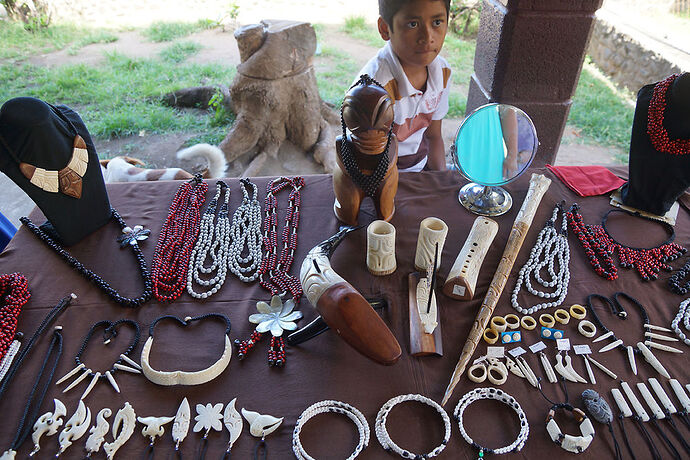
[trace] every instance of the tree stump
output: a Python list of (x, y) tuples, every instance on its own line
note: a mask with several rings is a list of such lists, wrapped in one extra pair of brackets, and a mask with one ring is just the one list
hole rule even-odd
[(257, 151), (256, 155), (243, 175), (252, 176), (268, 158), (276, 158), (281, 143), (287, 139), (306, 152), (313, 151), (315, 160), (324, 166), (327, 173), (335, 169), (335, 160), (331, 145), (332, 139), (328, 119), (333, 119), (333, 114), (319, 96), (312, 60), (316, 49), (316, 36), (312, 25), (302, 22), (265, 20), (260, 23), (241, 27), (235, 33), (240, 53), (241, 61), (237, 68), (237, 73), (230, 89), (233, 106), (237, 115), (235, 123), (226, 137), (219, 146), (226, 156), (229, 164), (250, 151)]

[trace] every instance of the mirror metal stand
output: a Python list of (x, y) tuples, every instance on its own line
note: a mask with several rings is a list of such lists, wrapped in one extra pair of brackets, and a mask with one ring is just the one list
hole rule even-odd
[(512, 197), (506, 190), (501, 187), (495, 186), (485, 186), (471, 182), (462, 187), (458, 194), (458, 199), (461, 204), (472, 213), (485, 216), (498, 216), (504, 214), (509, 211), (512, 206)]

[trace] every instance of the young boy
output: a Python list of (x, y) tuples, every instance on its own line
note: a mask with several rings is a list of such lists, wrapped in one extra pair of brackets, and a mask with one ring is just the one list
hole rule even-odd
[(379, 10), (378, 29), (381, 36), (387, 43), (364, 67), (359, 74), (367, 74), (383, 85), (394, 101), (394, 121), (393, 130), (398, 140), (398, 167), (400, 171), (445, 170), (445, 152), (441, 130), (442, 119), (448, 111), (448, 95), (451, 70), (446, 60), (439, 56), (446, 35), (450, 0), (379, 0)]

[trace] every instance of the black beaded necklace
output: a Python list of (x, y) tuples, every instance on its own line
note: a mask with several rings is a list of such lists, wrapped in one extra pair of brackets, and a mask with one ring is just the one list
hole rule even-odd
[(680, 295), (684, 295), (690, 292), (690, 280), (682, 284), (681, 283), (690, 273), (690, 259), (688, 259), (683, 267), (680, 269), (669, 278), (668, 285), (670, 290), (675, 293)]
[[(21, 217), (20, 221), (35, 235), (86, 279), (90, 281), (112, 300), (121, 306), (135, 308), (149, 301), (152, 296), (152, 284), (145, 259), (138, 244), (138, 240), (146, 239), (150, 230), (131, 231), (120, 237), (121, 247), (130, 246), (137, 260), (141, 277), (144, 283), (144, 291), (139, 297), (131, 298), (122, 296), (101, 277), (87, 268), (67, 251), (47, 233), (34, 224), (26, 217)], [(116, 210), (111, 207), (112, 219), (116, 221), (124, 232), (129, 228)]]
[[(112, 386), (116, 392), (120, 393), (119, 387), (115, 381), (113, 374), (119, 369), (125, 368), (123, 361), (131, 365), (138, 367), (129, 357), (139, 343), (140, 337), (140, 330), (137, 322), (130, 319), (121, 319), (114, 322), (107, 320), (103, 320), (93, 324), (83, 340), (80, 348), (75, 357), (76, 367), (56, 382), (58, 384), (64, 382), (81, 371), (81, 375), (70, 384), (63, 392), (66, 392), (74, 387), (87, 377), (91, 377), (90, 382), (80, 399), (84, 399), (99, 381), (107, 380)], [(127, 324), (134, 328), (134, 336), (126, 350), (121, 354), (110, 369), (103, 372), (98, 371), (94, 371), (86, 366), (82, 361), (82, 356), (92, 336), (97, 329), (103, 328), (103, 341), (104, 345), (109, 344), (112, 339), (118, 335), (117, 327), (122, 324)]]
[[(371, 175), (367, 175), (363, 174), (355, 157), (350, 148), (350, 143), (347, 138), (346, 126), (344, 120), (342, 106), (340, 116), (342, 129), (341, 152), (341, 158), (345, 166), (348, 173), (355, 184), (364, 191), (365, 195), (371, 197), (375, 196), (379, 186), (385, 175), (388, 170), (390, 160), (388, 154), (389, 149), (392, 137), (392, 126), (388, 133), (387, 141), (384, 151), (379, 156), (378, 162)], [(374, 84), (382, 88), (381, 84), (369, 76), (364, 73), (359, 79), (350, 89), (360, 84), (367, 85)]]

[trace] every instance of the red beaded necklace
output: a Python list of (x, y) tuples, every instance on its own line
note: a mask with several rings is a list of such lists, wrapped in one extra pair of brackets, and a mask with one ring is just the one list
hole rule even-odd
[[(282, 177), (275, 179), (268, 185), (265, 203), (265, 211), (263, 244), (265, 251), (259, 272), (260, 285), (267, 289), (274, 296), (282, 297), (289, 291), (296, 306), (303, 293), (301, 283), (298, 277), (288, 274), (294, 259), (294, 254), (296, 249), (301, 200), (300, 190), (305, 184), (304, 178), (299, 176), (292, 178)], [(278, 234), (277, 194), (283, 190), (290, 188), (289, 202), (284, 226), (281, 233), (283, 248), (278, 259)], [(269, 366), (283, 366), (285, 362), (284, 340), (282, 336), (272, 336), (268, 356)], [(243, 359), (246, 355), (262, 337), (262, 333), (254, 330), (249, 339), (241, 341), (235, 339), (235, 343), (238, 348), (238, 358)]]
[(655, 85), (649, 107), (648, 114), (648, 126), (647, 131), (653, 146), (658, 152), (669, 153), (675, 155), (684, 155), (690, 153), (690, 139), (681, 139), (671, 140), (663, 124), (664, 120), (666, 105), (666, 95), (669, 88), (679, 75), (675, 74), (668, 77)]
[(200, 209), (204, 202), (208, 186), (198, 175), (180, 186), (170, 206), (168, 215), (162, 228), (154, 254), (152, 266), (152, 275), (153, 293), (157, 300), (163, 302), (172, 302), (178, 298), (186, 286), (189, 259), (198, 235), (201, 216)]
[(18, 317), (22, 308), (30, 298), (31, 295), (28, 288), (28, 283), (25, 277), (18, 273), (13, 273), (0, 276), (0, 362), (14, 339), (17, 327)]
[(658, 273), (660, 269), (671, 271), (672, 267), (667, 263), (676, 259), (686, 252), (686, 249), (673, 242), (675, 235), (673, 228), (669, 225), (670, 233), (668, 240), (657, 247), (651, 248), (635, 248), (626, 246), (617, 242), (608, 232), (606, 228), (606, 223), (608, 216), (611, 212), (621, 212), (645, 218), (637, 214), (633, 214), (623, 210), (615, 209), (609, 211), (604, 218), (601, 225), (586, 225), (578, 212), (579, 208), (576, 202), (566, 214), (567, 220), (572, 232), (578, 237), (592, 266), (598, 275), (609, 280), (614, 280), (618, 278), (617, 268), (613, 260), (613, 254), (617, 251), (620, 266), (627, 268), (635, 268), (643, 280), (654, 280), (658, 278)]

